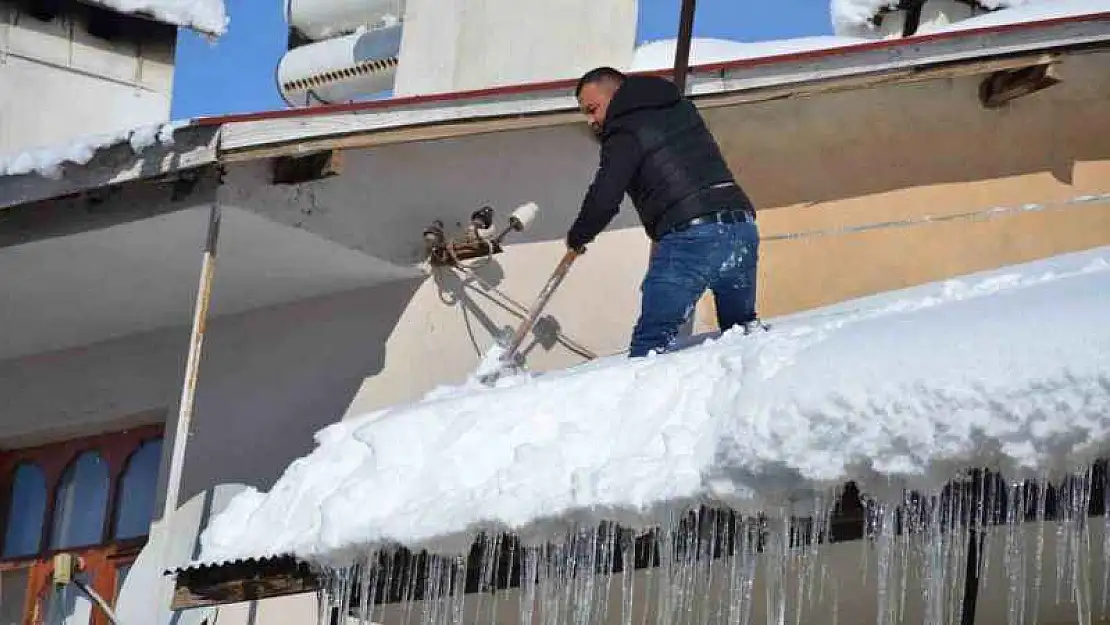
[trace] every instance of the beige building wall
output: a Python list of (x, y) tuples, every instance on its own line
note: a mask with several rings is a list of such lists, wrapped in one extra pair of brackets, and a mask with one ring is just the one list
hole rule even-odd
[[(1110, 243), (1110, 197), (1085, 202), (1083, 197), (1110, 194), (1110, 55), (1102, 53), (1067, 58), (1059, 67), (1062, 84), (1015, 101), (1000, 110), (982, 109), (976, 98), (978, 78), (936, 80), (925, 83), (846, 92), (706, 111), (736, 174), (757, 203), (762, 237), (759, 304), (761, 316), (775, 316), (865, 295)], [(712, 306), (708, 297), (698, 315), (701, 328), (711, 326)], [(950, 218), (961, 213), (978, 213), (994, 208), (1010, 209), (987, 216)], [(926, 223), (926, 217), (951, 219)]]
[[(762, 233), (759, 308), (764, 319), (870, 294), (1110, 243), (1110, 202), (1068, 202), (1075, 198), (1110, 193), (1110, 55), (1070, 56), (1058, 69), (1064, 83), (991, 111), (976, 100), (980, 77), (935, 80), (721, 108), (706, 108), (705, 113), (735, 172), (759, 208)], [(518, 199), (537, 199), (545, 210), (543, 240), (516, 247), (495, 259), (504, 289), (528, 306), (561, 253), (561, 236), (573, 217), (596, 160), (596, 145), (571, 140), (580, 129), (567, 127), (489, 136), (454, 142), (460, 154), (448, 185), (434, 175), (427, 176), (422, 202), (435, 203), (441, 192), (465, 197), (473, 187), (491, 182), (462, 157), (468, 144), (482, 166), (499, 162), (498, 152), (512, 165), (492, 166), (492, 188), (519, 191)], [(481, 323), (429, 282), (420, 287), (388, 342), (397, 359), (365, 382), (348, 415), (415, 398), (439, 384), (460, 380), (475, 369), (478, 349), (493, 342)], [(648, 243), (627, 205), (619, 221), (594, 244), (563, 284), (547, 309), (568, 335), (603, 355), (623, 351), (639, 310), (639, 284), (646, 266)], [(529, 352), (529, 366), (540, 371), (582, 363), (584, 359), (561, 345)], [(520, 322), (477, 295), (472, 298), (500, 327)], [(711, 297), (699, 309), (696, 331), (715, 328)], [(380, 148), (374, 161), (408, 151), (401, 148)], [(435, 156), (420, 161), (426, 174), (439, 169)], [(1012, 210), (966, 218), (951, 217), (997, 208)], [(389, 168), (366, 166), (396, 180)], [(520, 142), (544, 148), (530, 155)], [(533, 172), (532, 161), (547, 163)], [(1015, 210), (1028, 205), (1045, 210)], [(951, 219), (925, 223), (927, 217)]]

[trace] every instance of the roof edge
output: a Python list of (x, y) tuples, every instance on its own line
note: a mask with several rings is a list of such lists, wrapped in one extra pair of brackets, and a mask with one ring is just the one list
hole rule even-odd
[[(1110, 11), (1090, 14), (991, 26), (917, 35), (908, 38), (888, 39), (816, 50), (811, 50), (690, 66), (690, 75), (711, 74), (765, 66), (815, 60), (847, 54), (903, 48), (942, 41), (965, 39), (1013, 32), (1030, 31), (1063, 25), (1110, 20)], [(502, 96), (524, 96), (544, 92), (573, 89), (577, 78), (533, 82), (486, 88), (411, 96), (372, 101), (264, 111), (195, 118), (194, 123), (201, 126), (346, 113), (368, 112), (409, 106), (471, 100)], [(628, 72), (633, 75), (670, 77), (671, 71), (666, 69)]]

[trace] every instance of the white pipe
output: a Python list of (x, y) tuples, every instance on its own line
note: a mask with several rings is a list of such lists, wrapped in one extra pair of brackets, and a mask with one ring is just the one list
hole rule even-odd
[(221, 216), (219, 204), (214, 202), (211, 207), (201, 275), (196, 299), (191, 337), (175, 433), (172, 443), (172, 456), (162, 519), (167, 524), (178, 504), (184, 464), (186, 443), (189, 435), (194, 403), (197, 377), (210, 299)]

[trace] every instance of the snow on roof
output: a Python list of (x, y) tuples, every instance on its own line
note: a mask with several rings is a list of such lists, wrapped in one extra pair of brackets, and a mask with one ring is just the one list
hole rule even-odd
[(883, 9), (894, 9), (899, 4), (899, 0), (831, 0), (830, 7), (830, 13), (834, 32), (838, 34), (846, 34), (859, 32), (861, 27), (866, 27), (870, 24), (870, 20)]
[[(689, 65), (693, 66), (726, 62), (743, 59), (757, 58), (808, 51), (829, 49), (868, 42), (869, 40), (860, 38), (827, 36), (810, 37), (760, 42), (743, 42), (712, 38), (695, 38), (691, 40)], [(673, 68), (677, 39), (669, 39), (645, 43), (635, 49), (630, 71), (648, 71)]]
[[(996, 12), (960, 21), (948, 26), (930, 29), (932, 32), (1036, 21), (1110, 11), (1110, 3), (1106, 0), (979, 0), (979, 4)], [(831, 0), (830, 11), (834, 32), (841, 35), (858, 35), (872, 29), (870, 20), (883, 9), (894, 9), (899, 4), (899, 0)]]
[(1110, 246), (849, 302), (776, 320), (771, 331), (747, 336), (734, 333), (679, 352), (632, 361), (619, 357), (547, 374), (503, 379), (495, 389), (484, 389), (473, 383), (440, 389), (415, 404), (394, 407), (335, 424), (317, 433), (315, 451), (291, 464), (268, 494), (249, 489), (232, 500), (203, 533), (201, 563), (283, 554), (336, 566), (351, 562), (361, 550), (389, 543), (453, 554), (464, 553), (479, 529), (514, 530), (526, 542), (551, 539), (574, 521), (589, 525), (597, 517), (634, 527), (654, 526), (676, 507), (709, 499), (748, 512), (855, 480), (866, 494), (902, 501), (898, 485), (930, 491), (969, 467), (996, 467), (1018, 478), (1074, 469), (1104, 453), (1110, 440), (1110, 271)]
[(230, 20), (227, 15), (224, 0), (83, 0), (90, 3), (97, 4), (125, 13), (133, 13), (147, 15), (157, 20), (177, 26), (189, 28), (219, 36), (225, 33)]
[(977, 16), (943, 26), (933, 28), (931, 32), (946, 32), (997, 26), (1009, 24), (1041, 21), (1053, 19), (1110, 12), (1110, 0), (1029, 0), (1023, 5)]
[(0, 177), (23, 175), (34, 173), (47, 178), (56, 179), (61, 178), (63, 164), (70, 163), (80, 165), (86, 165), (99, 150), (128, 142), (136, 155), (158, 143), (169, 146), (173, 144), (175, 131), (190, 124), (192, 120), (181, 120), (162, 124), (152, 124), (110, 133), (95, 134), (78, 137), (68, 143), (54, 146), (44, 147), (13, 154), (0, 155)]

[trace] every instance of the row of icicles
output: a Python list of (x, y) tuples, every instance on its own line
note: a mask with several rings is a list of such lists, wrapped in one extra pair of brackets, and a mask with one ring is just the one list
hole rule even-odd
[(804, 519), (776, 516), (744, 517), (727, 510), (704, 508), (684, 514), (674, 513), (668, 523), (637, 533), (610, 524), (576, 527), (549, 544), (526, 547), (509, 535), (482, 535), (469, 554), (452, 559), (392, 547), (365, 554), (358, 565), (321, 571), (324, 588), (320, 623), (332, 623), (332, 613), (346, 614), (351, 622), (396, 625), (490, 625), (508, 623), (534, 625), (806, 625), (857, 625), (863, 616), (879, 625), (952, 625), (964, 623), (964, 611), (974, 609), (979, 623), (985, 623), (984, 610), (999, 610), (982, 597), (997, 584), (1004, 584), (1005, 625), (1036, 625), (1049, 607), (1064, 607), (1079, 625), (1110, 617), (1110, 552), (1110, 489), (1106, 488), (1105, 462), (1053, 483), (1047, 479), (1008, 483), (996, 474), (980, 473), (925, 496), (907, 492), (900, 503), (863, 500), (855, 511), (841, 489), (816, 502), (816, 514)]

